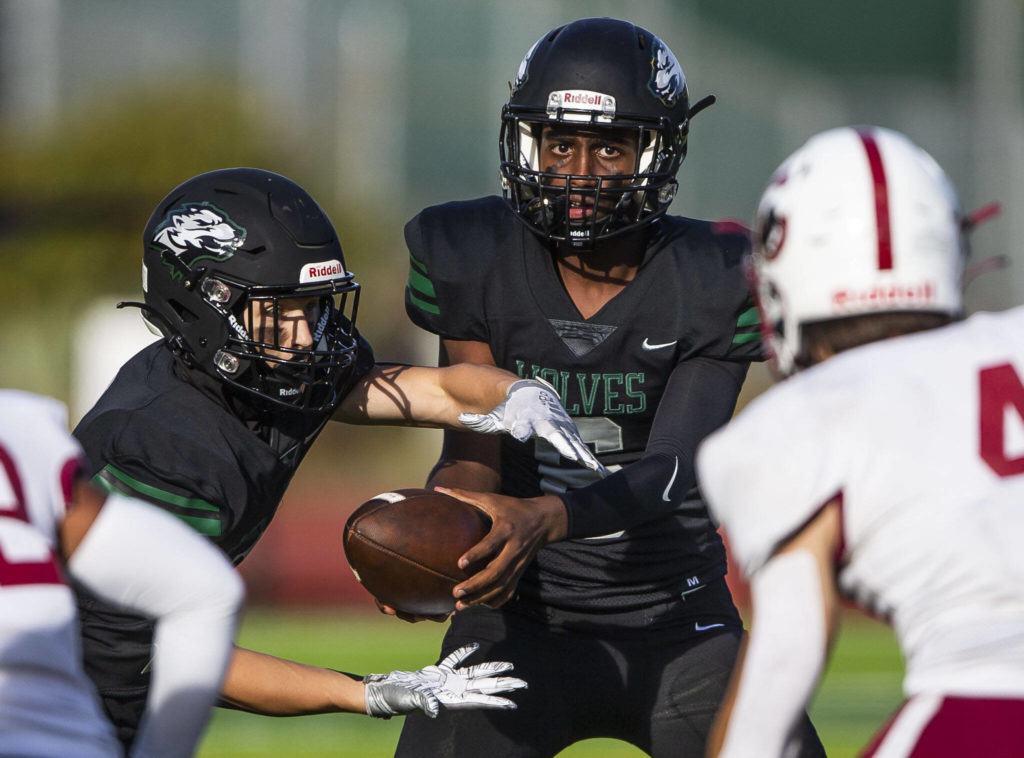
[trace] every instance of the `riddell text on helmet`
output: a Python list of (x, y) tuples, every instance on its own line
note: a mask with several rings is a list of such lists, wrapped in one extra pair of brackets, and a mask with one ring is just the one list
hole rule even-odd
[(900, 284), (878, 285), (861, 290), (846, 289), (835, 292), (831, 299), (833, 307), (839, 311), (854, 307), (861, 307), (868, 305), (886, 306), (923, 304), (935, 300), (937, 288), (933, 281), (927, 281), (914, 285), (909, 286)]
[(345, 273), (339, 260), (333, 259), (326, 261), (311, 263), (304, 266), (300, 274), (300, 283), (309, 283), (331, 278), (341, 275)]
[(587, 90), (562, 90), (550, 92), (549, 100), (555, 104), (585, 110), (614, 110), (617, 102), (613, 96), (598, 92)]

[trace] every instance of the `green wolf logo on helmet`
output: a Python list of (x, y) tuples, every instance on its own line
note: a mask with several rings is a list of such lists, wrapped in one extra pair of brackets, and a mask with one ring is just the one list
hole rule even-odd
[(152, 242), (169, 250), (189, 268), (199, 260), (208, 259), (219, 261), (228, 260), (245, 241), (246, 230), (233, 222), (227, 214), (208, 202), (186, 204), (168, 212), (163, 220), (156, 228)]

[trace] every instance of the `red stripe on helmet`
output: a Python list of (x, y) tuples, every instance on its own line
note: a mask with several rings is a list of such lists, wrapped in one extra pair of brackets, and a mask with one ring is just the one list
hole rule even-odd
[(888, 186), (884, 166), (874, 134), (867, 130), (857, 130), (867, 155), (873, 182), (876, 219), (878, 254), (878, 269), (883, 270), (892, 269), (892, 246)]

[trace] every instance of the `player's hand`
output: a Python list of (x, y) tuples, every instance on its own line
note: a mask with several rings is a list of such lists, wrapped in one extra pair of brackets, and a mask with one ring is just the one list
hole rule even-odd
[(450, 617), (451, 613), (435, 615), (419, 615), (406, 613), (384, 604), (375, 598), (373, 599), (379, 611), (384, 614), (394, 616), (404, 621), (412, 623), (417, 623), (421, 621), (431, 621), (441, 623), (445, 621)]
[[(517, 707), (513, 701), (495, 695), (527, 687), (527, 683), (521, 679), (499, 675), (513, 670), (513, 664), (508, 662), (485, 662), (468, 667), (456, 668), (460, 663), (478, 649), (479, 645), (475, 643), (458, 648), (436, 665), (431, 665), (417, 671), (394, 671), (386, 675), (376, 674), (365, 677), (367, 712), (371, 715), (387, 717), (420, 709), (430, 717), (436, 717), (440, 704), (450, 709), (486, 708), (497, 709), (513, 709)], [(414, 697), (422, 694), (425, 699)]]
[(520, 576), (539, 550), (546, 545), (564, 538), (567, 530), (567, 515), (561, 499), (553, 495), (524, 499), (491, 493), (472, 492), (466, 490), (435, 487), (438, 491), (446, 493), (480, 508), (492, 519), (492, 525), (487, 535), (459, 559), (459, 567), (465, 570), (484, 565), (466, 580), (453, 589), (457, 611), (478, 604), (497, 607), (508, 601), (514, 594)]
[(486, 414), (462, 413), (458, 417), (460, 422), (473, 431), (488, 434), (508, 433), (514, 438), (522, 442), (534, 437), (541, 437), (550, 443), (563, 456), (603, 475), (608, 473), (583, 441), (575, 424), (561, 404), (557, 393), (549, 383), (540, 379), (525, 379), (514, 382), (509, 388), (504, 401)]

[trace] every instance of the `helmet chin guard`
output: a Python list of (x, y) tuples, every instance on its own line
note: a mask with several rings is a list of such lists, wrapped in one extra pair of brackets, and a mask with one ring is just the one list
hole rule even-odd
[(272, 406), (313, 413), (332, 409), (340, 400), (340, 389), (354, 368), (358, 342), (354, 327), (360, 287), (345, 267), (341, 246), (326, 214), (304, 190), (284, 177), (260, 169), (234, 168), (199, 174), (173, 190), (154, 211), (144, 232), (143, 281), (146, 323), (160, 332), (178, 357), (233, 388)]
[[(627, 22), (608, 18), (581, 19), (550, 32), (533, 45), (520, 65), (508, 102), (503, 108), (499, 143), (501, 180), (504, 197), (518, 218), (534, 232), (551, 241), (581, 247), (642, 228), (665, 214), (676, 192), (676, 173), (685, 157), (690, 113), (685, 75), (671, 51), (652, 33)], [(571, 176), (542, 170), (539, 148), (540, 129), (549, 125), (634, 135), (639, 153), (630, 173), (610, 176)], [(583, 221), (571, 218), (571, 195), (595, 209), (605, 209)]]
[(960, 316), (963, 307), (961, 279), (966, 251), (963, 217), (957, 195), (945, 174), (931, 156), (900, 133), (877, 127), (843, 127), (816, 135), (778, 167), (760, 200), (753, 224), (754, 238), (751, 273), (756, 292), (766, 344), (775, 370), (783, 376), (794, 372), (804, 348), (802, 327), (807, 324), (867, 314), (905, 311)]

